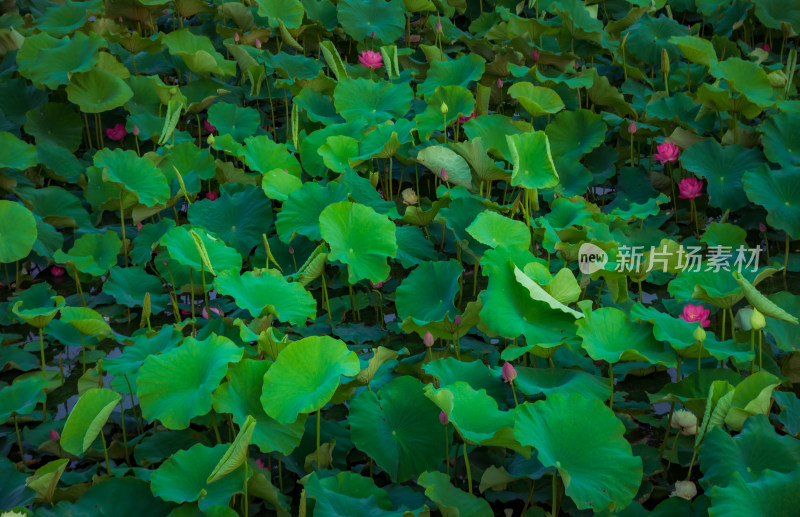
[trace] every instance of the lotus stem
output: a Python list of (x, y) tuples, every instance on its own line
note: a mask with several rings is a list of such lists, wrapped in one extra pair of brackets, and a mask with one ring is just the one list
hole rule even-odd
[(243, 500), (243, 507), (245, 517), (249, 516), (248, 492), (247, 488), (248, 480), (248, 466), (246, 457), (245, 456), (244, 467), (245, 472), (244, 479), (244, 484), (243, 491), (244, 489)]
[(613, 363), (609, 363), (609, 370), (610, 384), (611, 392), (609, 400), (609, 409), (613, 410), (614, 387), (614, 386)]
[(121, 425), (123, 436), (123, 442), (125, 454), (126, 464), (130, 467), (131, 465), (129, 455), (127, 437), (125, 419), (124, 405), (122, 401), (120, 401), (121, 419)]
[(512, 380), (510, 383), (515, 404), (515, 408), (516, 407), (519, 405), (514, 385), (514, 381)]
[[(751, 329), (750, 344), (750, 351), (754, 353), (755, 341), (755, 329)], [(751, 358), (751, 368), (750, 373), (752, 374), (754, 371), (754, 365), (755, 359), (754, 356), (752, 360)], [(759, 360), (760, 358), (760, 353), (759, 355)], [(759, 365), (760, 367), (760, 363), (759, 361)]]
[[(207, 287), (205, 277), (205, 270), (203, 261), (201, 259), (201, 279), (203, 290), (205, 308), (209, 318), (211, 317), (210, 307), (209, 302)], [(149, 319), (148, 324), (149, 326)]]
[(124, 216), (123, 197), (124, 191), (120, 188), (120, 199), (119, 203), (120, 211), (120, 219), (122, 238), (122, 243), (124, 255), (124, 264), (126, 268), (128, 264), (128, 254), (126, 236), (125, 223)]
[(323, 270), (321, 275), (322, 281), (323, 297), (326, 307), (328, 318), (328, 323), (333, 331), (334, 326), (331, 313), (330, 306), (329, 295), (327, 289), (325, 272), (324, 271), (324, 265)]
[(553, 497), (552, 506), (552, 516), (557, 517), (559, 512), (558, 501), (558, 472), (556, 469), (553, 473), (552, 484), (552, 499)]
[(221, 444), (222, 442), (218, 427), (218, 425), (215, 413), (213, 409), (210, 413), (212, 424), (216, 439), (218, 444)]
[(83, 332), (82, 334), (81, 332), (81, 337), (82, 359), (82, 373), (85, 374), (86, 372), (86, 351)]
[(762, 363), (763, 341), (763, 330), (759, 330), (759, 371), (763, 370), (762, 369)]
[(316, 428), (316, 468), (318, 472), (321, 468), (320, 457), (320, 441), (321, 415), (322, 407), (317, 411)]
[[(449, 478), (449, 465), (450, 467), (449, 458), (450, 458), (449, 453), (449, 444), (448, 427), (446, 424), (444, 427), (443, 425), (445, 437), (446, 466), (446, 473)], [(21, 449), (21, 444), (20, 447)]]
[(89, 125), (88, 116), (85, 112), (83, 113), (84, 119), (84, 124), (86, 132), (87, 142), (87, 148), (92, 148), (93, 144), (91, 136), (91, 130)]
[(134, 397), (131, 385), (126, 373), (123, 377), (124, 377), (128, 386), (131, 399), (132, 410), (137, 423), (137, 430), (139, 434), (144, 434), (144, 426), (141, 420), (139, 415), (136, 413), (134, 401)]
[[(670, 407), (666, 428), (666, 432), (663, 440), (661, 445), (659, 449), (659, 461), (661, 461), (663, 453), (665, 449), (668, 438), (670, 434), (671, 424), (672, 419), (674, 414), (675, 402), (671, 402)], [(666, 470), (665, 473), (666, 476)]]
[(695, 460), (697, 455), (698, 449), (698, 447), (694, 447), (692, 459), (691, 459), (689, 468), (686, 479), (687, 481), (691, 479), (691, 476)]
[(14, 423), (16, 435), (17, 443), (19, 449), (20, 457), (20, 461), (24, 461), (24, 451), (21, 438), (21, 435), (18, 424), (18, 418), (16, 412), (14, 412)]
[(467, 444), (465, 440), (463, 446), (463, 450), (466, 470), (467, 476), (468, 490), (469, 494), (473, 493), (472, 485), (472, 481), (471, 470), (467, 452)]
[(112, 473), (111, 469), (110, 464), (106, 442), (102, 428), (101, 428), (100, 432), (100, 436), (103, 448), (106, 465), (107, 471), (110, 475)]
[(672, 447), (671, 446), (670, 454), (668, 458), (668, 462), (666, 470), (668, 471), (672, 463), (672, 460), (677, 443), (680, 436), (680, 432), (678, 432), (675, 436)]
[(721, 334), (721, 341), (724, 341), (725, 339), (726, 316), (727, 312), (723, 309), (722, 313)]
[(786, 234), (785, 249), (785, 256), (783, 269), (783, 273), (784, 281), (786, 281), (787, 271), (788, 266), (789, 254), (790, 238), (788, 233)]

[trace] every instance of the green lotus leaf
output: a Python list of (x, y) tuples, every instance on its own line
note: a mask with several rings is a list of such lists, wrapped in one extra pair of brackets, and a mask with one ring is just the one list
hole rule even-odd
[(278, 20), (282, 22), (287, 29), (297, 29), (301, 26), (305, 12), (302, 3), (298, 0), (255, 0), (258, 7), (258, 16), (269, 17), (269, 25), (272, 27), (279, 27)]
[(180, 56), (191, 71), (198, 74), (205, 74), (212, 73), (224, 76), (235, 75), (236, 62), (226, 60), (214, 47), (208, 38), (194, 34), (188, 29), (180, 29), (173, 31), (162, 37), (162, 41), (172, 55)]
[(710, 68), (710, 73), (716, 77), (725, 81), (733, 91), (741, 94), (751, 102), (761, 107), (766, 107), (773, 103), (772, 96), (773, 90), (766, 73), (760, 66), (755, 63), (734, 57), (720, 62)]
[(487, 517), (493, 514), (492, 510), (487, 500), (465, 492), (453, 486), (450, 482), (450, 476), (440, 472), (425, 472), (419, 476), (418, 484), (425, 487), (425, 496), (434, 501), (443, 515), (457, 515), (461, 517)]
[(168, 183), (163, 173), (148, 159), (139, 157), (135, 151), (118, 149), (111, 150), (106, 147), (94, 155), (94, 165), (103, 170), (103, 179), (116, 184), (130, 192), (135, 193), (141, 203), (149, 207), (166, 203), (170, 195)]
[(117, 263), (119, 253), (122, 246), (122, 242), (115, 232), (108, 231), (100, 234), (86, 234), (76, 239), (73, 246), (67, 254), (58, 249), (53, 256), (58, 263), (72, 263), (78, 271), (97, 277), (101, 276), (107, 273), (109, 269)]
[[(370, 125), (378, 125), (390, 119), (399, 119), (405, 116), (409, 110), (414, 96), (412, 89), (406, 84), (395, 84), (385, 81), (374, 81), (367, 79), (343, 79), (337, 86), (334, 92), (334, 104), (337, 110), (348, 122), (357, 119), (362, 119)], [(384, 0), (376, 0), (382, 4)]]
[(756, 482), (746, 481), (739, 472), (735, 472), (725, 487), (717, 486), (711, 488), (709, 492), (711, 503), (709, 510), (709, 517), (743, 517), (753, 515), (779, 515), (785, 512), (787, 508), (795, 508), (800, 502), (800, 470), (796, 469), (790, 473), (780, 473), (769, 470), (764, 471), (761, 477)]
[(335, 124), (315, 131), (302, 140), (300, 147), (300, 158), (305, 172), (312, 176), (323, 176), (327, 174), (328, 169), (324, 162), (323, 158), (318, 154), (318, 149), (327, 142), (327, 137), (335, 135), (340, 135), (349, 136), (360, 140), (364, 137), (363, 133), (366, 123), (362, 120), (353, 120), (349, 122), (341, 124)]
[(257, 110), (247, 107), (242, 108), (230, 103), (221, 102), (215, 104), (208, 109), (208, 119), (209, 123), (216, 127), (220, 135), (230, 135), (235, 141), (240, 143), (244, 142), (246, 138), (256, 134), (261, 121), (261, 117)]
[[(248, 450), (255, 428), (255, 418), (249, 414), (240, 426), (239, 432), (207, 479), (207, 483), (213, 483), (233, 472), (245, 463), (247, 459)], [(245, 467), (245, 473), (247, 476), (247, 467)]]
[(132, 343), (124, 348), (119, 356), (112, 358), (104, 358), (103, 363), (103, 369), (114, 376), (134, 376), (144, 362), (149, 356), (164, 353), (171, 350), (181, 343), (183, 337), (172, 325), (163, 325), (160, 330), (151, 335), (139, 334), (132, 339)]
[(599, 511), (607, 509), (613, 511), (622, 510), (632, 502), (641, 483), (643, 470), (642, 459), (632, 454), (631, 446), (624, 437), (625, 428), (610, 409), (597, 399), (584, 397), (578, 394), (564, 395), (553, 393), (544, 400), (532, 404), (526, 402), (517, 409), (515, 418), (514, 435), (521, 443), (537, 448), (539, 461), (544, 465), (555, 467), (563, 478), (566, 494), (572, 498), (578, 508)]
[(64, 226), (76, 228), (91, 228), (93, 225), (86, 210), (83, 206), (80, 198), (61, 187), (55, 186), (34, 188), (22, 187), (17, 189), (19, 196), (30, 206), (35, 216), (41, 217), (43, 221), (55, 226)]
[(262, 174), (261, 186), (265, 194), (268, 198), (280, 201), (286, 201), (290, 195), (301, 188), (303, 184), (300, 178), (288, 172), (286, 169), (279, 168), (270, 170)]
[(423, 233), (418, 227), (410, 226), (399, 226), (396, 230), (396, 239), (398, 248), (396, 259), (404, 268), (409, 268), (419, 264), (425, 261), (435, 261), (438, 257), (431, 241), (425, 238)]
[(782, 30), (785, 25), (789, 25), (795, 33), (800, 32), (800, 6), (792, 3), (785, 3), (778, 0), (754, 0), (755, 9), (755, 13), (759, 20), (767, 27), (778, 30)]
[(517, 377), (514, 381), (515, 387), (525, 394), (530, 396), (559, 394), (568, 395), (577, 394), (587, 398), (594, 398), (601, 401), (607, 401), (612, 392), (608, 380), (579, 370), (571, 369), (557, 369), (531, 368), (516, 366)]
[(477, 179), (482, 182), (501, 180), (507, 181), (509, 178), (509, 172), (500, 167), (488, 154), (488, 150), (481, 136), (465, 142), (458, 142), (449, 144), (449, 146), (462, 156), (472, 168)]
[(33, 300), (18, 300), (12, 307), (12, 312), (19, 318), (26, 323), (38, 329), (44, 328), (56, 315), (65, 305), (65, 299), (61, 296), (52, 296), (45, 300), (39, 300), (39, 305), (32, 308), (22, 308), (28, 305), (33, 305), (33, 303), (25, 303)]
[[(241, 256), (249, 256), (252, 249), (262, 242), (262, 234), (268, 233), (272, 223), (272, 212), (270, 202), (265, 196), (262, 190), (254, 186), (248, 185), (241, 191), (233, 194), (223, 191), (222, 195), (216, 200), (195, 201), (188, 209), (188, 218), (190, 223), (197, 226), (203, 227), (219, 236), (224, 242), (234, 247)], [(247, 206), (247, 211), (241, 208)]]
[(89, 2), (75, 2), (68, 0), (62, 4), (46, 9), (43, 16), (37, 19), (37, 28), (41, 31), (57, 37), (69, 34), (85, 24), (86, 20), (86, 14), (88, 10), (94, 10), (100, 8), (100, 2), (93, 1)]
[(43, 144), (53, 144), (57, 149), (64, 148), (70, 151), (67, 155), (75, 159), (71, 152), (76, 152), (82, 141), (83, 125), (79, 115), (69, 105), (61, 103), (48, 103), (43, 106), (32, 110), (26, 113), (27, 120), (24, 127), (27, 133), (34, 136), (37, 144), (37, 152), (42, 162), (42, 150)]
[(60, 320), (71, 325), (82, 334), (86, 336), (94, 336), (102, 339), (112, 335), (112, 329), (100, 314), (96, 311), (90, 308), (84, 307), (65, 307), (61, 309)]
[(345, 185), (350, 189), (349, 198), (358, 203), (371, 207), (377, 212), (383, 215), (387, 215), (393, 218), (397, 216), (397, 208), (394, 201), (387, 201), (383, 199), (381, 194), (372, 185), (369, 179), (360, 175), (355, 170), (347, 168), (337, 181)]
[(460, 381), (466, 382), (475, 390), (485, 390), (488, 395), (500, 402), (504, 402), (508, 396), (509, 389), (501, 380), (500, 373), (487, 368), (485, 364), (479, 360), (467, 362), (458, 360), (454, 357), (447, 357), (429, 362), (424, 367), (425, 372), (437, 378), (441, 387), (445, 387)]
[(54, 460), (38, 468), (33, 475), (28, 477), (25, 482), (27, 486), (36, 491), (38, 498), (43, 501), (52, 501), (55, 491), (60, 479), (66, 468), (69, 461), (68, 457), (62, 459)]
[(99, 61), (98, 49), (107, 45), (101, 36), (95, 33), (85, 34), (78, 31), (72, 38), (54, 39), (42, 35), (26, 40), (20, 52), (18, 60), (20, 64), (20, 72), (38, 86), (44, 86), (55, 91), (59, 86), (69, 84), (71, 75), (92, 70)]
[(400, 511), (391, 511), (392, 503), (385, 489), (377, 487), (371, 478), (355, 473), (346, 471), (322, 478), (316, 471), (309, 475), (304, 481), (307, 497), (315, 498), (314, 514), (323, 517), (336, 517), (347, 515), (367, 514), (376, 517), (399, 517), (406, 512)]
[(722, 427), (715, 427), (707, 433), (700, 447), (699, 458), (704, 476), (701, 480), (701, 484), (708, 489), (714, 486), (726, 486), (736, 471), (748, 482), (756, 482), (765, 470), (784, 473), (792, 473), (800, 461), (800, 442), (789, 436), (779, 436), (766, 416), (756, 416), (747, 420), (741, 433), (732, 438)]
[(703, 414), (709, 392), (715, 382), (726, 384), (733, 390), (733, 386), (741, 382), (742, 378), (739, 374), (730, 370), (720, 369), (702, 369), (685, 377), (678, 382), (666, 385), (657, 393), (648, 395), (652, 404), (663, 402), (678, 402), (694, 413), (699, 415)]
[(368, 454), (391, 478), (395, 483), (404, 482), (427, 470), (434, 470), (444, 459), (443, 451), (438, 441), (429, 438), (440, 433), (441, 424), (438, 418), (440, 410), (424, 395), (422, 383), (411, 377), (406, 376), (393, 379), (377, 392), (365, 391), (350, 402), (349, 421), (352, 439), (356, 447)]
[(221, 273), (215, 280), (215, 285), (221, 294), (232, 296), (239, 307), (248, 310), (255, 317), (267, 314), (272, 314), (280, 321), (290, 322), (299, 325), (304, 324), (308, 318), (314, 318), (316, 313), (316, 303), (312, 295), (300, 284), (295, 282), (289, 283), (284, 278), (275, 268), (258, 272), (250, 271), (240, 275), (238, 270), (231, 270)]
[(301, 413), (309, 413), (319, 410), (330, 401), (339, 385), (341, 376), (355, 376), (360, 370), (360, 363), (355, 353), (348, 350), (344, 342), (327, 336), (312, 336), (290, 343), (278, 356), (275, 362), (264, 375), (261, 402), (267, 415), (284, 424), (295, 422)]
[(764, 370), (760, 370), (746, 378), (736, 386), (733, 396), (730, 402), (731, 406), (725, 417), (725, 424), (734, 430), (738, 431), (742, 429), (743, 425), (748, 418), (755, 415), (768, 415), (772, 400), (772, 394), (775, 388), (780, 385), (780, 379)]
[[(150, 488), (150, 484), (144, 480), (130, 477), (122, 478), (109, 478), (93, 485), (81, 495), (72, 508), (73, 512), (77, 514), (92, 515), (114, 514), (118, 517), (134, 517), (150, 512), (155, 515), (167, 515), (171, 509), (170, 504), (154, 496)], [(119, 503), (124, 500), (124, 504)]]
[(5, 386), (0, 392), (0, 423), (5, 423), (13, 416), (22, 416), (30, 414), (39, 403), (44, 403), (46, 399), (45, 389), (49, 382), (40, 375), (36, 375), (27, 378), (15, 380), (12, 384)]
[(343, 173), (351, 169), (351, 163), (354, 167), (358, 160), (354, 160), (359, 154), (359, 142), (355, 139), (351, 137), (342, 135), (329, 136), (326, 142), (319, 148), (318, 153), (322, 157), (326, 166), (334, 172)]
[(385, 42), (394, 42), (404, 34), (406, 9), (402, 2), (397, 2), (381, 0), (343, 0), (337, 4), (338, 20), (345, 32), (357, 41), (362, 41), (370, 37)]
[(746, 250), (746, 232), (743, 228), (731, 223), (719, 223), (715, 222), (708, 225), (701, 238), (701, 242), (706, 243), (709, 247), (718, 246), (727, 246), (736, 249), (741, 246)]
[(33, 252), (44, 258), (52, 258), (54, 253), (58, 250), (62, 248), (64, 239), (62, 233), (58, 231), (51, 225), (43, 221), (44, 220), (35, 214), (36, 223), (37, 239), (33, 246)]
[(606, 126), (600, 114), (596, 114), (588, 110), (583, 109), (575, 111), (565, 111), (557, 115), (545, 130), (549, 143), (549, 150), (557, 160), (578, 159), (602, 144), (605, 139)]
[(0, 263), (9, 263), (23, 259), (31, 252), (37, 239), (37, 223), (32, 213), (22, 203), (0, 199)]
[[(698, 268), (684, 269), (669, 283), (668, 289), (669, 293), (679, 300), (690, 300), (695, 299), (722, 308), (731, 308), (744, 297), (744, 293), (730, 271), (709, 269), (706, 264), (701, 264)], [(764, 279), (774, 274), (775, 268), (763, 268), (755, 271), (749, 266), (742, 269), (742, 274), (752, 285), (756, 285)]]
[(592, 359), (606, 361), (612, 364), (622, 361), (640, 360), (653, 364), (662, 364), (670, 367), (676, 365), (676, 355), (654, 339), (652, 329), (649, 324), (637, 324), (631, 323), (627, 315), (621, 310), (611, 307), (606, 307), (597, 310), (584, 312), (584, 318), (577, 321), (578, 328), (577, 333), (583, 340), (582, 347)]
[(337, 113), (332, 101), (329, 97), (318, 92), (312, 89), (303, 89), (299, 94), (293, 97), (293, 102), (297, 104), (299, 108), (305, 110), (310, 120), (314, 122), (319, 122), (327, 125), (338, 124), (345, 120)]
[(559, 176), (556, 170), (551, 153), (551, 149), (548, 137), (543, 131), (506, 136), (513, 166), (512, 179), (512, 185), (532, 189), (542, 189), (556, 186), (559, 181)]
[(66, 88), (67, 95), (70, 102), (77, 104), (83, 113), (102, 113), (122, 106), (133, 97), (133, 92), (124, 80), (111, 73), (98, 68), (95, 68), (87, 72), (81, 72), (71, 75), (69, 84)]
[[(431, 134), (437, 131), (444, 131), (444, 127), (449, 126), (458, 120), (458, 116), (469, 116), (475, 111), (475, 100), (470, 90), (460, 86), (437, 87), (433, 94), (428, 96), (425, 111), (417, 115), (414, 119), (420, 139), (425, 140), (429, 139)], [(448, 111), (443, 115), (441, 111), (442, 104), (446, 104)]]
[(786, 232), (794, 239), (800, 238), (800, 204), (797, 200), (795, 193), (800, 190), (800, 168), (794, 167), (777, 170), (770, 170), (766, 165), (744, 174), (743, 179), (745, 192), (750, 200), (758, 205), (765, 207), (767, 211), (767, 222), (770, 226)]
[(486, 61), (477, 54), (469, 53), (455, 59), (444, 61), (434, 61), (430, 63), (430, 68), (428, 69), (425, 81), (418, 86), (417, 93), (423, 97), (426, 97), (431, 94), (440, 86), (460, 86), (468, 89), (474, 81), (478, 81), (484, 73)]
[(742, 178), (747, 171), (756, 170), (764, 163), (762, 155), (755, 149), (746, 149), (738, 145), (727, 146), (723, 147), (713, 139), (707, 139), (685, 150), (681, 156), (681, 162), (686, 169), (708, 180), (707, 187), (710, 197), (710, 204), (725, 210), (737, 210), (748, 204), (742, 184)]
[(340, 261), (348, 265), (348, 280), (352, 285), (365, 278), (375, 283), (385, 281), (390, 271), (386, 259), (396, 257), (397, 247), (394, 223), (365, 205), (344, 201), (329, 205), (320, 213), (319, 220), (321, 237), (329, 244), (331, 250), (330, 259)]
[(454, 317), (458, 312), (454, 304), (455, 298), (459, 291), (459, 279), (463, 271), (461, 264), (452, 259), (448, 261), (432, 262), (424, 262), (411, 272), (396, 290), (396, 301), (397, 315), (400, 320), (412, 319), (416, 324), (421, 325)]
[(476, 390), (465, 382), (459, 381), (438, 389), (429, 384), (425, 386), (425, 395), (430, 399), (448, 416), (449, 420), (464, 439), (476, 444), (490, 440), (494, 437), (504, 428), (512, 428), (514, 419), (513, 413), (499, 410), (497, 401), (488, 395), (484, 389)]
[(472, 185), (472, 178), (469, 166), (465, 160), (458, 154), (449, 148), (441, 145), (433, 145), (420, 150), (417, 156), (417, 161), (426, 167), (432, 172), (444, 180), (442, 176), (442, 169), (447, 175), (446, 182), (463, 186), (469, 189)]
[(251, 442), (264, 453), (276, 451), (288, 456), (299, 444), (304, 432), (307, 415), (303, 415), (292, 424), (282, 424), (271, 418), (265, 413), (260, 400), (264, 375), (271, 363), (264, 361), (246, 359), (230, 367), (227, 376), (227, 381), (222, 383), (214, 394), (213, 407), (218, 412), (232, 414), (234, 422), (238, 425), (243, 426), (249, 414), (255, 418), (255, 427)]
[(264, 173), (268, 172), (275, 169), (281, 169), (298, 178), (302, 176), (302, 169), (298, 161), (289, 151), (286, 145), (272, 141), (269, 136), (259, 136), (249, 137), (245, 139), (245, 161), (251, 169)]
[[(775, 339), (775, 343), (778, 348), (786, 352), (791, 352), (800, 349), (800, 335), (798, 335), (796, 325), (789, 322), (771, 318), (766, 318), (766, 324), (765, 331)], [(778, 306), (783, 308), (790, 314), (800, 314), (800, 296), (792, 294), (788, 292), (782, 291), (768, 296), (769, 300)]]
[(508, 117), (496, 114), (492, 115), (484, 115), (470, 120), (464, 124), (464, 131), (471, 142), (481, 137), (485, 146), (490, 152), (494, 150), (498, 157), (510, 162), (512, 157), (507, 138), (508, 137), (523, 133), (521, 129), (514, 125)]
[(191, 337), (185, 339), (182, 345), (159, 355), (150, 355), (139, 370), (136, 392), (140, 402), (143, 417), (149, 420), (158, 419), (167, 429), (187, 429), (192, 418), (207, 414), (212, 408), (212, 394), (218, 387), (220, 382), (225, 376), (229, 363), (239, 363), (244, 351), (227, 338), (211, 334), (208, 338), (201, 340)]
[(243, 491), (245, 480), (245, 470), (240, 469), (220, 480), (208, 484), (207, 479), (228, 449), (228, 444), (219, 444), (211, 448), (199, 443), (186, 450), (180, 450), (167, 459), (159, 468), (152, 472), (150, 479), (152, 493), (163, 500), (180, 503), (198, 501), (199, 510), (206, 510), (217, 505), (227, 506), (232, 496)]
[(652, 65), (660, 62), (662, 50), (666, 50), (671, 63), (677, 61), (679, 57), (679, 50), (677, 45), (671, 41), (671, 37), (686, 36), (689, 32), (686, 27), (673, 20), (662, 15), (657, 18), (645, 14), (627, 30), (622, 33), (621, 37), (627, 38), (625, 49), (630, 55), (647, 64)]
[(309, 182), (302, 185), (302, 187), (289, 195), (276, 219), (276, 228), (281, 241), (287, 243), (291, 242), (295, 234), (301, 235), (315, 241), (321, 239), (320, 228), (320, 216), (325, 209), (332, 204), (346, 200), (348, 196), (348, 188), (340, 183), (329, 183), (324, 186), (315, 182)]
[(192, 228), (185, 225), (173, 228), (162, 237), (161, 245), (166, 247), (171, 257), (183, 265), (199, 272), (206, 267), (202, 264), (203, 260), (191, 232), (195, 233), (201, 239), (209, 260), (214, 270), (214, 274), (218, 274), (227, 270), (234, 270), (238, 272), (242, 267), (242, 258), (240, 254), (200, 227)]
[[(207, 150), (201, 149), (191, 142), (183, 142), (173, 146), (163, 159), (157, 164), (169, 183), (171, 196), (183, 196), (182, 189), (183, 187), (189, 195), (200, 192), (202, 180), (209, 180), (215, 177), (216, 166), (213, 158)], [(184, 180), (181, 188), (180, 179)]]
[(712, 66), (718, 62), (716, 51), (711, 41), (695, 36), (687, 36), (674, 36), (670, 38), (670, 42), (677, 45), (686, 57), (691, 62), (700, 64), (706, 66)]
[(781, 411), (777, 419), (784, 427), (784, 431), (791, 436), (797, 437), (800, 432), (800, 400), (795, 394), (787, 392), (776, 392), (773, 394), (776, 404)]
[(103, 286), (103, 292), (113, 297), (118, 303), (127, 307), (144, 307), (146, 296), (149, 295), (150, 305), (152, 312), (157, 314), (165, 310), (170, 304), (170, 299), (168, 295), (163, 293), (163, 283), (159, 278), (147, 273), (142, 267), (131, 267), (123, 268), (115, 266), (110, 269), (109, 276)]
[(763, 133), (762, 140), (764, 152), (769, 160), (785, 167), (793, 167), (800, 166), (800, 157), (797, 156), (800, 149), (800, 124), (796, 115), (788, 112), (782, 112), (770, 117), (759, 127)]
[(515, 82), (508, 90), (508, 94), (519, 102), (528, 113), (533, 117), (556, 113), (564, 108), (564, 103), (556, 92), (549, 88), (534, 85), (528, 82)]
[(28, 144), (9, 132), (0, 132), (0, 168), (10, 168), (22, 170), (33, 167), (37, 164), (37, 156), (35, 146)]
[(121, 399), (120, 394), (105, 388), (93, 388), (83, 393), (71, 410), (68, 416), (61, 436), (60, 445), (65, 451), (75, 455), (81, 455), (89, 448), (98, 436), (111, 413)]

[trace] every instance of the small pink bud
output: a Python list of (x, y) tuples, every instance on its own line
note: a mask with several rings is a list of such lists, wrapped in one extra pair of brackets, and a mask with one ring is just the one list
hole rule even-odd
[(162, 259), (162, 262), (164, 266), (168, 266), (167, 260), (166, 259)]
[(637, 130), (637, 126), (636, 126), (635, 122), (631, 121), (628, 126), (628, 130), (629, 134), (635, 134)]
[(532, 53), (532, 58), (534, 61), (538, 61), (540, 57), (540, 55), (538, 51), (537, 50), (533, 50)]
[(759, 231), (763, 233), (765, 233), (767, 230), (767, 226), (763, 223), (759, 223)]
[(238, 32), (237, 31), (234, 35), (234, 39), (237, 44), (240, 40), (240, 36)]
[(371, 38), (373, 38), (374, 40), (375, 36), (375, 31), (372, 31), (371, 34)]
[(437, 15), (436, 32), (438, 33), (442, 33), (443, 31), (442, 25), (439, 17)]
[(119, 15), (118, 22), (122, 23), (123, 22), (123, 18), (124, 17), (120, 16)]
[(761, 45), (761, 49), (769, 53), (771, 49), (770, 45), (766, 43), (764, 43)]
[(447, 181), (448, 181), (449, 176), (446, 170), (442, 166), (440, 173), (441, 179), (446, 182)]
[(205, 196), (205, 198), (211, 201), (213, 201), (219, 198), (219, 194), (213, 191), (209, 191)]
[(137, 230), (141, 230), (143, 226), (143, 225), (140, 221), (137, 225)]
[(189, 317), (191, 314), (191, 312), (187, 310), (183, 309), (180, 309), (180, 313), (182, 317)]
[(499, 78), (498, 78), (496, 83), (498, 88), (502, 88), (503, 86), (503, 81)]
[(254, 44), (257, 49), (261, 49), (262, 48), (262, 44), (260, 40), (257, 38), (255, 38), (254, 43)]
[(49, 432), (49, 437), (50, 435), (51, 440), (58, 442), (60, 439), (60, 434), (55, 429), (51, 429)]
[(51, 267), (51, 272), (52, 276), (56, 277), (60, 277), (64, 275), (66, 271), (64, 268), (56, 265), (55, 265)]
[(376, 284), (371, 281), (370, 282), (370, 283), (374, 290), (375, 289), (380, 289), (384, 284), (384, 282), (380, 282)]
[(288, 252), (293, 255), (295, 250), (293, 250), (295, 249), (291, 246), (288, 247)]
[(434, 337), (430, 331), (427, 331), (424, 337), (423, 341), (425, 346), (429, 348), (431, 348), (434, 344)]
[(517, 373), (512, 363), (506, 361), (502, 367), (501, 375), (505, 382), (508, 383), (512, 382), (516, 377)]
[(132, 129), (132, 134), (137, 137), (139, 136), (140, 132), (138, 125), (134, 125)]
[(454, 323), (456, 327), (460, 326), (462, 321), (460, 316), (458, 315), (456, 315), (454, 319)]
[(163, 15), (168, 15), (169, 13), (170, 12), (166, 9), (163, 10)]
[(449, 422), (449, 418), (447, 414), (443, 411), (441, 411), (439, 415), (439, 419), (441, 424), (446, 426)]
[(257, 460), (255, 462), (259, 469), (265, 469), (265, 465), (261, 459), (255, 459)]

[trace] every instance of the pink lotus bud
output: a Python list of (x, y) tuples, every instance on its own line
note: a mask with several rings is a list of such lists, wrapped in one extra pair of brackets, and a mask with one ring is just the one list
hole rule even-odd
[(255, 464), (256, 462), (257, 467), (261, 469), (265, 469), (266, 468), (264, 462), (260, 459), (256, 459)]
[(123, 22), (123, 18), (124, 17), (120, 16), (119, 15), (118, 22), (122, 23)]
[(760, 48), (765, 51), (769, 53), (771, 49), (770, 45), (766, 43), (763, 43)]
[(60, 439), (60, 434), (55, 429), (51, 429), (49, 432), (49, 437), (50, 435), (51, 440), (58, 442)]
[(213, 191), (209, 191), (205, 196), (205, 198), (211, 201), (213, 201), (219, 198), (219, 194)]
[(371, 34), (371, 38), (373, 38), (374, 40), (375, 36), (375, 31), (372, 31)]
[(56, 265), (52, 265), (50, 273), (51, 272), (52, 276), (56, 277), (60, 277), (64, 275), (66, 271), (65, 268)]
[(446, 182), (447, 181), (448, 181), (449, 176), (446, 170), (442, 167), (440, 173), (441, 179)]
[(765, 233), (767, 230), (767, 226), (763, 223), (759, 223), (759, 230), (761, 233)]
[(516, 377), (517, 373), (512, 363), (506, 361), (503, 366), (501, 371), (501, 375), (505, 382), (508, 383), (512, 382)]
[(446, 426), (449, 422), (449, 418), (447, 414), (443, 411), (441, 411), (439, 415), (439, 419), (441, 424)]
[(456, 327), (460, 326), (462, 321), (460, 316), (458, 315), (456, 315), (454, 319), (454, 323)]
[(540, 57), (540, 55), (538, 51), (537, 50), (533, 50), (532, 53), (532, 58), (534, 61), (538, 61)]
[(260, 40), (257, 38), (255, 38), (254, 43), (254, 44), (257, 49), (261, 49), (262, 48), (262, 44)]
[(163, 15), (168, 15), (169, 13), (170, 12), (166, 9), (163, 10)]
[(141, 230), (143, 226), (143, 225), (140, 221), (137, 225), (137, 230)]
[(183, 317), (189, 317), (191, 314), (191, 312), (187, 310), (183, 309), (180, 309), (180, 315)]
[(234, 39), (237, 44), (240, 40), (240, 36), (238, 32), (237, 31), (234, 35)]
[(162, 262), (164, 266), (168, 266), (167, 260), (166, 259), (162, 259)]
[(628, 130), (629, 134), (635, 134), (637, 130), (637, 126), (636, 125), (632, 120), (628, 126)]
[(442, 33), (443, 31), (442, 25), (440, 20), (439, 16), (437, 16), (436, 31), (438, 33)]
[(499, 78), (498, 78), (496, 83), (498, 88), (502, 88), (503, 86), (503, 81)]
[(137, 125), (134, 125), (132, 130), (132, 134), (137, 137), (139, 136), (140, 132), (140, 131)]
[(294, 248), (291, 246), (288, 247), (288, 252), (293, 255), (294, 253)]
[(370, 283), (374, 290), (375, 289), (380, 289), (384, 284), (384, 282), (380, 282), (376, 284), (371, 281), (370, 282)]
[(425, 346), (429, 348), (431, 348), (434, 344), (434, 337), (430, 331), (427, 331), (424, 337), (423, 341)]

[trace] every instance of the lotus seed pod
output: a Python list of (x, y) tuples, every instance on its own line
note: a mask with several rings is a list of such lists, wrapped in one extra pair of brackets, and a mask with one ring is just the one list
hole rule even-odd
[(750, 321), (752, 329), (756, 330), (760, 330), (764, 328), (766, 324), (765, 318), (762, 313), (755, 308), (754, 307), (750, 317)]

